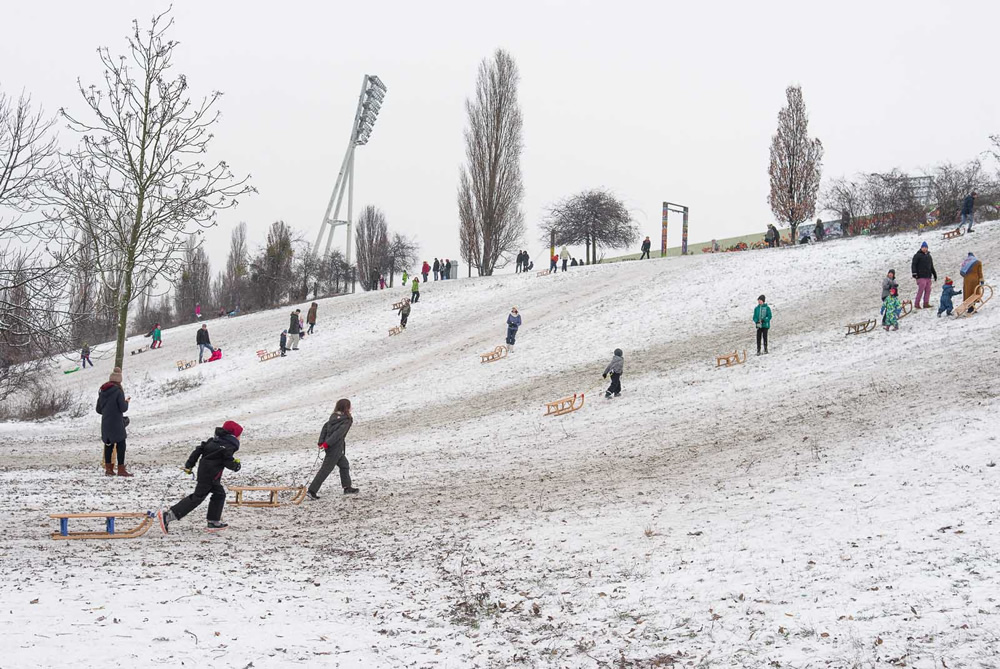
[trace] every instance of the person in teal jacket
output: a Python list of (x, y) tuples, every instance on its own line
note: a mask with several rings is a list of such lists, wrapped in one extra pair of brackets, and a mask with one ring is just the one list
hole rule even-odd
[(162, 335), (161, 328), (159, 323), (157, 323), (154, 328), (152, 332), (152, 343), (151, 348), (158, 348), (162, 347)]
[(768, 332), (772, 315), (770, 307), (766, 303), (765, 295), (758, 296), (758, 303), (754, 310), (753, 319), (757, 329), (757, 334), (756, 338), (757, 346), (757, 356), (761, 355), (761, 345), (763, 342), (763, 353), (768, 354)]
[(883, 321), (883, 326), (886, 331), (899, 329), (898, 323), (901, 310), (901, 303), (898, 297), (898, 290), (894, 287), (890, 289), (890, 294), (882, 304), (881, 312), (884, 316)]

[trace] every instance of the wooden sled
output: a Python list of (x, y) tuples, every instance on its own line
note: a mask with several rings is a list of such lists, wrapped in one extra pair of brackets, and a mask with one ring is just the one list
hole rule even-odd
[[(577, 411), (584, 405), (585, 397), (583, 393), (579, 393), (572, 396), (560, 399), (553, 402), (546, 403), (546, 411), (545, 416), (558, 416)], [(577, 399), (580, 402), (577, 404)]]
[(993, 296), (993, 287), (986, 284), (980, 284), (972, 295), (965, 300), (955, 310), (956, 318), (968, 316), (978, 312)]
[(178, 371), (183, 371), (191, 368), (197, 366), (197, 361), (195, 360), (183, 361), (185, 360), (179, 360), (175, 363)]
[(410, 302), (410, 299), (406, 298), (398, 302), (395, 302), (392, 307), (392, 310), (398, 311), (400, 309), (406, 304)]
[(542, 276), (546, 276), (550, 274), (550, 270), (545, 270), (536, 273), (536, 276), (540, 277)]
[(508, 351), (507, 347), (503, 345), (499, 345), (492, 351), (480, 355), (481, 359), (481, 364), (484, 363), (496, 361), (507, 357)]
[(962, 236), (963, 232), (962, 228), (960, 227), (954, 230), (943, 233), (943, 239), (946, 240), (953, 239)]
[(135, 355), (140, 354), (151, 349), (149, 344), (138, 349), (131, 351), (131, 355)]
[(901, 303), (901, 309), (899, 314), (898, 319), (901, 319), (912, 313), (913, 309), (913, 305), (912, 300), (906, 300)]
[(738, 350), (731, 353), (717, 356), (717, 368), (723, 366), (729, 367), (738, 364), (742, 364), (746, 362), (746, 350), (743, 351), (742, 360)]
[(870, 319), (866, 321), (848, 324), (846, 326), (847, 330), (846, 335), (853, 335), (870, 332), (878, 326), (878, 321), (874, 319)]
[[(88, 539), (123, 539), (136, 538), (146, 533), (153, 524), (153, 519), (148, 512), (95, 512), (87, 513), (50, 514), (49, 518), (58, 519), (60, 523), (60, 531), (52, 533), (52, 539), (59, 540)], [(70, 532), (68, 527), (69, 519), (78, 519), (82, 518), (105, 518), (105, 532), (90, 531), (80, 532)], [(143, 518), (139, 524), (129, 529), (119, 532), (115, 520), (120, 518)]]
[[(306, 488), (302, 486), (227, 486), (229, 490), (235, 492), (235, 500), (230, 500), (229, 505), (262, 508), (278, 507), (284, 504), (301, 504), (306, 495)], [(255, 492), (257, 491), (265, 491), (270, 493), (268, 500), (245, 500), (243, 496), (244, 492)], [(279, 500), (279, 492), (295, 491), (294, 495), (290, 500), (283, 502)]]
[(395, 326), (397, 327), (390, 328), (389, 331), (389, 337), (401, 334), (403, 330), (402, 326)]
[(256, 353), (258, 357), (260, 362), (262, 362), (279, 357), (280, 357), (280, 351), (276, 351), (270, 352), (266, 350), (258, 350)]

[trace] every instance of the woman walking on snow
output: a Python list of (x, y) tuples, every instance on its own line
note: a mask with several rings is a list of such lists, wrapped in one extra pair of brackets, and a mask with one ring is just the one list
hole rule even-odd
[(757, 356), (761, 355), (761, 345), (763, 342), (763, 353), (768, 354), (768, 334), (772, 315), (770, 307), (766, 304), (765, 295), (761, 294), (758, 298), (758, 303), (754, 310), (753, 319), (757, 329), (756, 330)]
[[(983, 267), (981, 262), (976, 258), (972, 252), (969, 252), (960, 269), (960, 273), (963, 278), (963, 286), (964, 296), (966, 299), (975, 294), (979, 286), (984, 283)], [(974, 311), (974, 307), (969, 307), (968, 312)]]
[(309, 326), (307, 334), (313, 334), (317, 318), (318, 305), (316, 302), (312, 302), (310, 307), (307, 313), (306, 321)]
[(884, 315), (883, 324), (885, 330), (888, 332), (891, 326), (893, 330), (898, 330), (899, 315), (901, 311), (901, 303), (897, 295), (897, 290), (895, 287), (890, 290), (890, 294), (883, 303), (881, 310)]
[(307, 490), (308, 497), (312, 500), (319, 500), (318, 492), (326, 479), (335, 467), (339, 467), (342, 486), (345, 494), (352, 494), (357, 493), (358, 489), (352, 486), (349, 461), (346, 457), (346, 443), (345, 439), (353, 423), (350, 400), (346, 399), (339, 399), (336, 404), (333, 413), (324, 425), (320, 433), (318, 447), (325, 451), (323, 463)]
[(109, 381), (100, 387), (96, 408), (96, 412), (102, 416), (101, 435), (104, 447), (105, 476), (115, 476), (115, 469), (111, 459), (113, 451), (117, 450), (118, 476), (129, 477), (134, 476), (127, 471), (125, 466), (126, 434), (127, 419), (124, 415), (129, 409), (130, 397), (125, 396), (122, 386), (123, 375), (120, 367), (115, 367), (109, 378)]
[(506, 343), (508, 347), (508, 351), (512, 352), (514, 347), (517, 331), (522, 324), (522, 320), (516, 307), (512, 307), (512, 309), (507, 320), (507, 332)]

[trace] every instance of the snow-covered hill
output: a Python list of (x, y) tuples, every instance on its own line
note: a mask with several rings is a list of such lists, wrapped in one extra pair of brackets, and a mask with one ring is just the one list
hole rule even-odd
[[(940, 241), (940, 233), (832, 241), (818, 246), (620, 263), (545, 277), (529, 274), (428, 284), (401, 337), (385, 336), (398, 319), (390, 307), (404, 289), (320, 301), (318, 332), (285, 358), (259, 363), (254, 351), (274, 347), (291, 309), (208, 322), (213, 343), (224, 348), (224, 360), (178, 373), (175, 360), (196, 358), (195, 325), (164, 331), (164, 349), (127, 358), (124, 387), (132, 399), (129, 453), (135, 479), (107, 479), (100, 474), (99, 419), (90, 408), (112, 365), (109, 352), (90, 370), (52, 375), (89, 406), (83, 418), (0, 426), (0, 533), (0, 667), (285, 666), (431, 667), (764, 666), (996, 666), (1000, 628), (997, 436), (1000, 300), (968, 320), (938, 319), (932, 309), (907, 316), (897, 332), (845, 337), (845, 323), (877, 316), (880, 281), (889, 267), (898, 269), (905, 299), (915, 292), (908, 265), (922, 237), (929, 241), (939, 275), (955, 277), (964, 254), (976, 251), (992, 284), (1000, 257), (1000, 224), (985, 224), (958, 240)], [(157, 530), (130, 542), (54, 542), (53, 511), (147, 510), (178, 501), (193, 485), (177, 469), (191, 449), (227, 418), (243, 423), (242, 472), (224, 477), (231, 484), (302, 484), (315, 472), (318, 431), (339, 397), (351, 398), (356, 419), (347, 444), (359, 496), (344, 499), (331, 478), (321, 501), (276, 509), (227, 509), (228, 532), (207, 536), (202, 507), (164, 537)], [(752, 310), (761, 292), (774, 308), (770, 356), (754, 357)], [(483, 366), (478, 355), (501, 343), (512, 304), (525, 320), (513, 355)], [(624, 396), (605, 401), (601, 373), (617, 346), (625, 351)], [(544, 417), (544, 403), (577, 392), (588, 393), (584, 409), (563, 417)], [(746, 365), (716, 370), (715, 355), (748, 349)]]

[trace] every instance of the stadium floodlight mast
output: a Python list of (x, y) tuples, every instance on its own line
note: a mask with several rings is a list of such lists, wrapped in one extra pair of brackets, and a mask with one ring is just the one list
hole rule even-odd
[[(354, 154), (356, 147), (365, 145), (369, 140), (376, 120), (387, 90), (382, 81), (375, 75), (365, 75), (348, 146), (330, 199), (324, 215), (313, 251), (316, 255), (325, 233), (327, 238), (324, 254), (329, 254), (335, 229), (340, 226), (346, 226), (347, 232), (345, 260), (349, 267), (351, 263), (351, 231), (353, 212)], [(345, 191), (348, 198), (346, 219), (338, 219)]]

